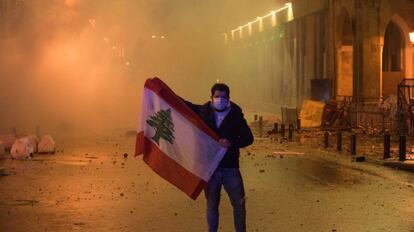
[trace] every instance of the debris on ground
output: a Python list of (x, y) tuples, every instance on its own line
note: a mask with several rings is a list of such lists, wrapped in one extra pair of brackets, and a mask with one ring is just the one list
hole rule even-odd
[[(354, 128), (334, 125), (330, 127), (324, 127), (302, 128), (293, 132), (293, 137), (292, 141), (288, 142), (287, 135), (283, 136), (279, 133), (274, 133), (271, 127), (268, 134), (265, 137), (259, 134), (258, 126), (256, 123), (256, 127), (252, 127), (252, 131), (255, 136), (255, 144), (261, 144), (263, 149), (276, 150), (275, 154), (268, 154), (267, 157), (279, 157), (285, 155), (304, 155), (307, 148), (320, 149), (327, 151), (336, 151), (337, 143), (337, 133), (342, 131), (342, 153), (345, 155), (350, 154), (351, 148), (351, 135), (356, 135), (356, 144), (357, 154), (363, 154), (364, 158), (370, 157), (374, 159), (382, 159), (384, 152), (384, 135), (385, 131), (371, 125), (360, 125)], [(398, 143), (399, 135), (387, 130), (391, 135), (390, 153), (391, 157), (398, 157), (399, 151), (399, 145)], [(406, 160), (414, 160), (414, 138), (407, 137), (407, 141)], [(328, 131), (328, 146), (325, 148), (324, 134)], [(246, 156), (250, 156), (249, 153), (256, 150), (254, 148), (250, 148)], [(367, 160), (360, 157), (357, 162), (363, 162)], [(298, 151), (298, 153), (290, 152), (290, 150)]]
[(15, 200), (11, 202), (10, 201), (10, 205), (17, 206), (25, 206), (29, 205), (34, 206), (34, 205), (39, 203), (39, 201), (35, 200), (30, 200), (23, 199), (21, 200)]
[(285, 151), (284, 151), (273, 151), (275, 152), (271, 152), (273, 153), (267, 156), (274, 157), (281, 156), (283, 157), (285, 155), (304, 155), (304, 153), (302, 152)]
[(362, 134), (366, 134), (368, 135), (375, 136), (382, 135), (383, 133), (383, 131), (381, 129), (375, 128), (368, 126), (358, 125), (358, 127), (354, 129), (353, 130), (353, 131), (357, 131), (360, 130)]

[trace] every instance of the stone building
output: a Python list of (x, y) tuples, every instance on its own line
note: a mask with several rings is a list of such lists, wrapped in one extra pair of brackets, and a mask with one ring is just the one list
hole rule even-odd
[(246, 104), (260, 110), (280, 113), (280, 107), (299, 108), (305, 99), (315, 99), (322, 100), (351, 98), (355, 104), (370, 105), (377, 105), (389, 96), (397, 94), (397, 85), (405, 78), (414, 78), (414, 0), (297, 0), (286, 4), (279, 9), (268, 9), (273, 11), (263, 16), (241, 25), (223, 34), (224, 39), (225, 63), (223, 70), (224, 81), (229, 82), (236, 91), (236, 97)]

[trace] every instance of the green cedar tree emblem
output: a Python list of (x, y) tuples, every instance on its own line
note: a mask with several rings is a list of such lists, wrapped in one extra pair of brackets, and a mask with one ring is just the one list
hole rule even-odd
[(155, 135), (150, 139), (154, 140), (159, 146), (159, 141), (161, 138), (166, 140), (167, 141), (172, 145), (175, 138), (173, 134), (174, 130), (174, 125), (172, 121), (171, 113), (171, 109), (167, 109), (169, 110), (161, 110), (157, 112), (148, 119), (146, 121), (155, 131)]

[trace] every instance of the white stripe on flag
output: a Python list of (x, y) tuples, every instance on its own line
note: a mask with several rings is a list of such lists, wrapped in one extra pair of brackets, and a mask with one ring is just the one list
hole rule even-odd
[(155, 93), (149, 89), (144, 88), (143, 97), (145, 105), (142, 108), (144, 112), (140, 112), (142, 116), (139, 131), (144, 130), (144, 136), (150, 139), (155, 133), (154, 129), (147, 124), (146, 120), (158, 111), (163, 110), (171, 109), (171, 115), (174, 126), (174, 135), (175, 139), (172, 145), (164, 139), (160, 139), (158, 148), (168, 156), (190, 172), (207, 182), (210, 178), (228, 149), (222, 147), (219, 143), (190, 122)]

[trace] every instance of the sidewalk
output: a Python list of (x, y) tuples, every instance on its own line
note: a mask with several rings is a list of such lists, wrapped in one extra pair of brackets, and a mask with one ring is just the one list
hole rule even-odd
[(407, 138), (406, 150), (406, 156), (407, 160), (403, 161), (399, 161), (399, 142), (397, 136), (391, 134), (391, 147), (390, 152), (391, 158), (385, 159), (383, 158), (384, 150), (384, 140), (383, 135), (377, 134), (365, 134), (358, 130), (353, 130), (353, 133), (356, 134), (356, 155), (352, 156), (350, 151), (351, 143), (351, 133), (348, 131), (342, 131), (342, 151), (337, 151), (337, 131), (328, 131), (329, 135), (329, 146), (325, 149), (324, 140), (324, 135), (325, 131), (321, 128), (303, 129), (299, 131), (295, 130), (294, 129), (292, 141), (288, 141), (288, 131), (287, 127), (283, 138), (279, 130), (277, 134), (269, 132), (274, 128), (268, 127), (264, 127), (260, 137), (260, 132), (258, 126), (252, 126), (253, 134), (254, 132), (256, 138), (260, 140), (263, 139), (268, 140), (272, 143), (279, 144), (272, 149), (281, 150), (288, 150), (293, 152), (316, 153), (323, 153), (330, 156), (337, 155), (335, 158), (339, 158), (355, 162), (365, 162), (385, 166), (390, 168), (412, 172), (414, 172), (414, 138)]

